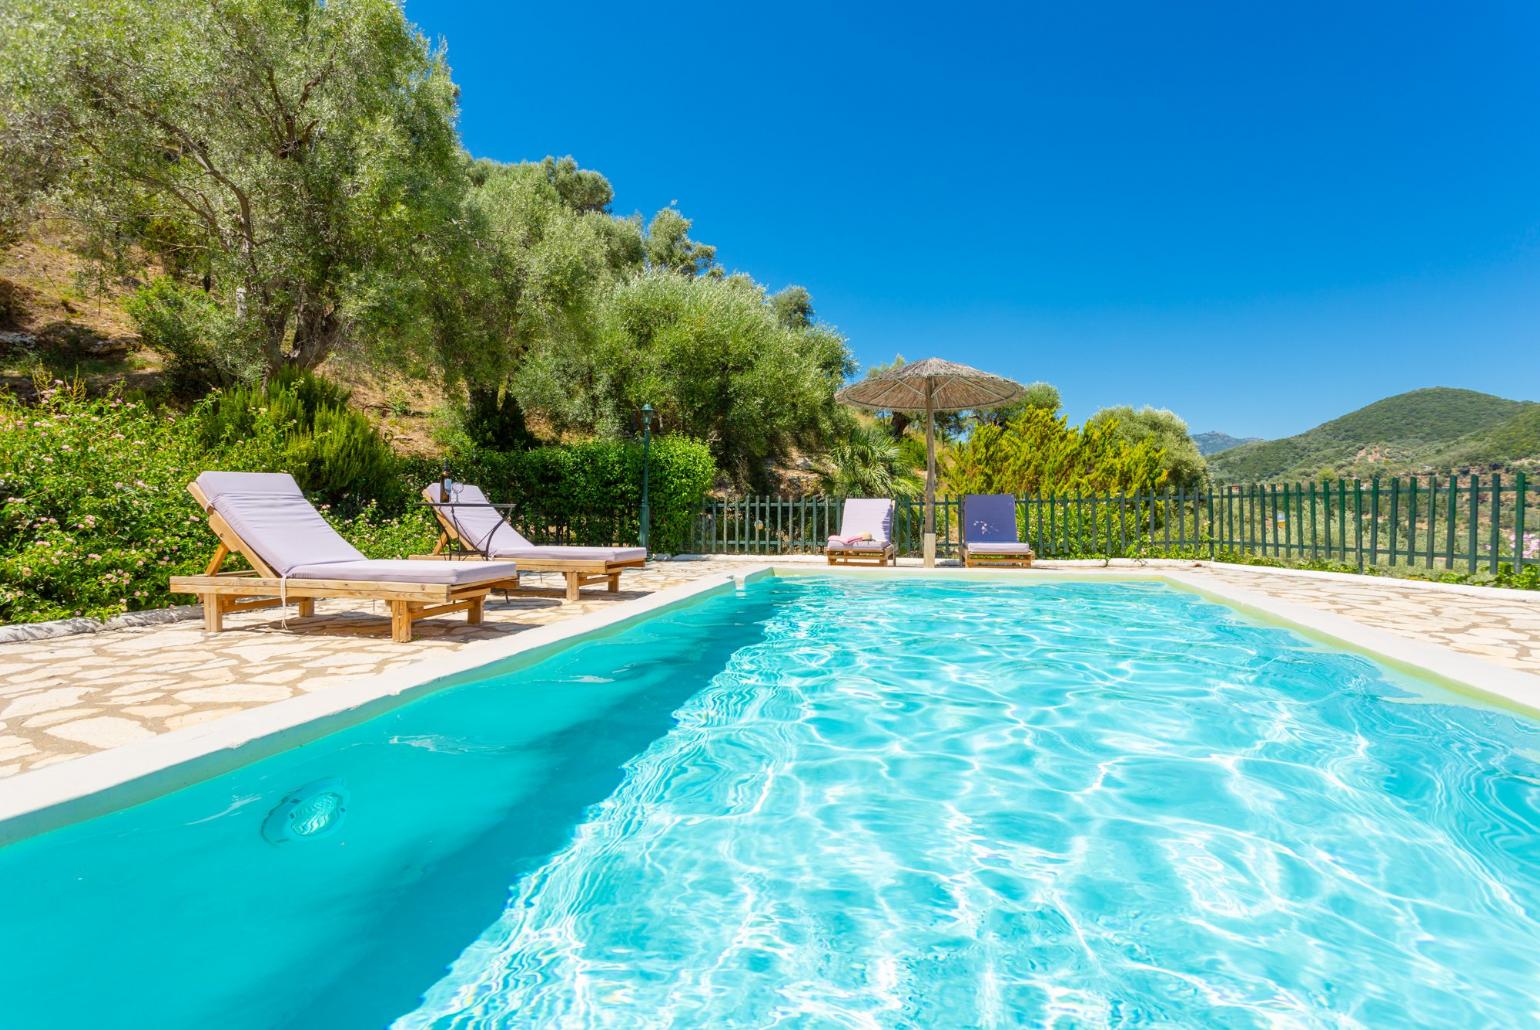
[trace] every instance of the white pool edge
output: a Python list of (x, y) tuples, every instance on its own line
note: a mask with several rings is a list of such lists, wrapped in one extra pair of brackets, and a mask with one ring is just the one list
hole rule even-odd
[(1031, 572), (1009, 569), (831, 567), (807, 563), (746, 565), (730, 572), (708, 574), (693, 581), (504, 638), (476, 643), (449, 654), (436, 653), (406, 667), (230, 715), (224, 718), (0, 780), (0, 846), (145, 801), (356, 724), (430, 693), (464, 672), (522, 657), (532, 662), (586, 638), (613, 632), (652, 616), (772, 575), (877, 578), (925, 577), (1031, 586), (1054, 582), (1161, 582), (1358, 653), (1478, 700), (1540, 718), (1540, 677), (1364, 625), (1348, 618), (1165, 567)]
[(1159, 578), (1245, 613), (1255, 614), (1315, 638), (1324, 638), (1338, 646), (1376, 658), (1390, 666), (1433, 681), (1482, 702), (1493, 703), (1533, 719), (1540, 719), (1540, 676), (1506, 667), (1429, 642), (1421, 641), (1365, 625), (1350, 618), (1214, 580), (1175, 572), (1163, 572)]

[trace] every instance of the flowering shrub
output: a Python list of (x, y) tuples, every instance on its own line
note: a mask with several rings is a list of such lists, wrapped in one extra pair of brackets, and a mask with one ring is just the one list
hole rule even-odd
[(1540, 561), (1540, 533), (1532, 534), (1527, 532), (1521, 542), (1518, 537), (1516, 531), (1510, 530), (1507, 534), (1508, 542), (1513, 552), (1518, 555), (1521, 551), (1526, 561), (1531, 559)]
[[(285, 467), (285, 427), (259, 418), (242, 437), (211, 449), (198, 441), (192, 417), (168, 415), (119, 396), (89, 399), (76, 384), (44, 383), (37, 406), (26, 405), (0, 392), (0, 622), (23, 622), (83, 615), (99, 617), (186, 602), (191, 598), (167, 593), (170, 576), (202, 572), (216, 544), (204, 516), (185, 488), (207, 468), (271, 472)], [(415, 508), (395, 519), (368, 503), (357, 516), (343, 520), (325, 512), (366, 555), (397, 557), (432, 547), (431, 514)], [(227, 567), (240, 568), (238, 557)]]
[(171, 421), (119, 397), (87, 401), (78, 388), (56, 381), (44, 388), (39, 405), (27, 408), (6, 394), (0, 399), (0, 621), (25, 621), (79, 615), (102, 615), (172, 603), (164, 591), (169, 575), (200, 569), (209, 552), (206, 524), (184, 487), (201, 470), (202, 454)]

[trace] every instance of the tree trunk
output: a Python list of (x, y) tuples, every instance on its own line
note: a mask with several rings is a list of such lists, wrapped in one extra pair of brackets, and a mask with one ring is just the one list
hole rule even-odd
[(524, 450), (533, 447), (536, 442), (528, 429), (521, 406), (512, 394), (495, 386), (482, 386), (469, 387), (466, 423), (467, 434), (479, 445), (498, 450)]
[(269, 374), (275, 373), (284, 367), (286, 360), (284, 347), (289, 319), (289, 312), (286, 307), (278, 310), (265, 313), (261, 318), (261, 345), (262, 357)]
[(341, 321), (334, 306), (329, 303), (318, 300), (303, 300), (296, 314), (293, 344), (286, 362), (289, 366), (307, 370), (315, 368), (330, 354), (334, 347), (341, 330)]

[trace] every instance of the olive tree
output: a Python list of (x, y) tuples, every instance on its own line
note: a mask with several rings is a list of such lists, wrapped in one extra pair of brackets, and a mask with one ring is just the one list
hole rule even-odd
[(12, 152), (49, 155), (50, 201), (79, 224), (97, 254), (123, 256), (126, 242), (159, 242), (177, 253), (164, 264), (189, 276), (223, 308), (221, 347), (247, 350), (256, 368), (312, 367), (352, 336), (358, 316), (392, 312), (424, 264), (419, 258), (458, 217), (465, 165), (454, 128), (455, 92), (446, 63), (391, 0), (214, 0), (183, 5), (147, 0), (9, 0), (0, 48), (0, 92), (7, 96), (6, 132), (30, 137)]
[(1130, 444), (1147, 442), (1161, 453), (1161, 462), (1167, 474), (1166, 484), (1173, 488), (1196, 489), (1207, 482), (1208, 472), (1207, 464), (1190, 435), (1186, 422), (1169, 410), (1146, 406), (1136, 410), (1128, 405), (1101, 409), (1088, 420), (1087, 426), (1110, 424), (1116, 437)]
[(743, 275), (693, 277), (673, 271), (651, 270), (632, 274), (608, 291), (595, 311), (595, 333), (535, 349), (520, 370), (516, 384), (523, 402), (554, 426), (610, 434), (631, 430), (635, 413), (645, 402), (655, 406), (664, 432), (679, 432), (708, 442), (722, 470), (742, 484), (763, 482), (766, 463), (782, 456), (793, 446), (822, 447), (843, 423), (832, 396), (851, 368), (843, 337), (823, 325), (789, 326), (763, 288)]

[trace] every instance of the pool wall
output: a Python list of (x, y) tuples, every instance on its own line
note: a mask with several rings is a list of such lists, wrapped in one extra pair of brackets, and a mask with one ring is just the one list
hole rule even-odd
[(231, 715), (212, 722), (23, 774), (0, 785), (0, 846), (66, 825), (138, 804), (367, 720), (460, 681), (467, 674), (495, 665), (506, 672), (531, 664), (580, 641), (614, 633), (659, 613), (735, 589), (764, 576), (932, 577), (975, 582), (1161, 582), (1237, 610), (1248, 617), (1293, 630), (1316, 642), (1370, 657), (1430, 691), (1540, 717), (1540, 677), (1500, 666), (1440, 647), (1371, 628), (1347, 618), (1169, 569), (1027, 573), (1012, 569), (834, 567), (812, 563), (799, 565), (747, 565), (730, 573), (716, 573), (630, 601), (619, 601), (598, 611), (431, 657), (402, 669)]
[(630, 601), (619, 601), (599, 611), (532, 628), (506, 638), (476, 643), (449, 654), (438, 654), (404, 668), (240, 712), (215, 721), (21, 774), (0, 784), (0, 846), (135, 805), (365, 721), (458, 682), (461, 677), (495, 664), (507, 672), (536, 662), (581, 640), (612, 634), (659, 613), (738, 588), (771, 572), (766, 566), (708, 576)]

